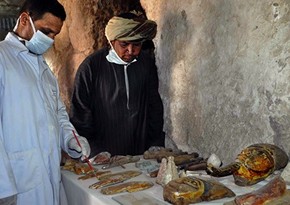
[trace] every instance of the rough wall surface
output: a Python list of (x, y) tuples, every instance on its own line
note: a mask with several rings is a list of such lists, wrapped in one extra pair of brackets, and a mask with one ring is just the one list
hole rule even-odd
[(158, 25), (158, 33), (155, 41), (157, 64), (159, 68), (160, 89), (165, 107), (165, 129), (168, 139), (172, 139), (178, 147), (189, 152), (197, 150), (204, 155), (214, 152), (227, 162), (233, 160), (240, 150), (249, 144), (263, 142), (274, 143), (280, 146), (290, 154), (290, 64), (290, 0), (262, 1), (238, 0), (185, 0), (181, 1), (177, 0), (140, 0), (148, 17), (156, 21)]
[(65, 104), (69, 106), (69, 102), (70, 96), (72, 92), (72, 87), (74, 79), (74, 76), (79, 65), (83, 60), (86, 56), (93, 52), (93, 46), (95, 43), (95, 38), (93, 30), (94, 22), (94, 18), (91, 16), (95, 16), (96, 8), (96, 3), (92, 0), (85, 0), (81, 1), (75, 0), (68, 0), (70, 1), (61, 0), (60, 3), (62, 3), (65, 8), (67, 16), (61, 31), (61, 33), (56, 36), (54, 46), (46, 55), (49, 64), (59, 81), (61, 91), (63, 99)]

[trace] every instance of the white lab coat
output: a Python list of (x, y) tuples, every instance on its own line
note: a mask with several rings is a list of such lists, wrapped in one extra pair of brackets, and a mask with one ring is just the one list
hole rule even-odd
[(22, 44), (14, 34), (10, 33), (6, 36), (5, 41), (0, 42), (0, 199), (17, 193), (17, 205), (58, 205), (60, 200), (59, 192), (61, 180), (60, 170), (61, 148), (68, 152), (67, 142), (73, 137), (72, 132), (74, 128), (70, 122), (64, 105), (61, 100), (57, 80), (41, 55), (38, 56), (28, 52), (27, 48)]

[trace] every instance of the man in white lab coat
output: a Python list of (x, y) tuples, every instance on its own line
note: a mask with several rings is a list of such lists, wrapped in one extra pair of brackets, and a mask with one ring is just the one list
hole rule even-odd
[(35, 205), (58, 205), (60, 201), (60, 191), (61, 179), (60, 170), (61, 148), (74, 158), (89, 156), (90, 152), (90, 147), (86, 139), (77, 134), (80, 143), (80, 147), (73, 133), (74, 128), (70, 122), (64, 105), (60, 97), (59, 89), (57, 81), (42, 55), (53, 43), (53, 39), (60, 31), (66, 16), (63, 6), (56, 0), (28, 0), (24, 2), (15, 29), (7, 35), (4, 41), (0, 42), (0, 204)]

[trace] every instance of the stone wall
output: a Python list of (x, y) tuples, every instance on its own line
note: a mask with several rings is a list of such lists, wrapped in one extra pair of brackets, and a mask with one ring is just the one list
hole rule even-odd
[[(141, 0), (142, 5), (146, 12), (148, 18), (156, 21), (158, 25), (158, 31), (157, 36), (154, 40), (157, 65), (159, 69), (160, 89), (165, 108), (165, 128), (168, 146), (177, 146), (185, 151), (198, 151), (205, 156), (213, 152), (220, 156), (226, 163), (234, 159), (237, 153), (244, 147), (252, 143), (265, 142), (274, 143), (282, 147), (290, 154), (290, 101), (290, 87), (288, 82), (290, 78), (290, 28), (289, 24), (290, 16), (290, 0), (262, 1), (240, 0), (157, 0)], [(47, 57), (59, 80), (66, 104), (68, 105), (74, 74), (81, 61), (89, 54), (104, 44), (103, 28), (107, 19), (118, 11), (127, 9), (138, 1), (86, 0), (61, 0), (65, 6), (68, 16), (61, 34), (57, 37), (55, 47), (48, 53)]]
[(190, 151), (197, 150), (206, 155), (212, 152), (217, 154), (227, 162), (231, 161), (241, 149), (249, 144), (263, 142), (274, 143), (282, 147), (290, 154), (290, 88), (289, 84), (290, 74), (290, 10), (290, 0), (262, 1), (238, 0), (185, 0), (181, 2), (177, 0), (158, 0), (142, 0), (141, 2), (147, 13), (148, 17), (156, 21), (158, 25), (158, 34), (155, 40), (157, 62), (159, 69), (160, 87), (165, 107), (165, 129), (168, 135), (181, 149)]

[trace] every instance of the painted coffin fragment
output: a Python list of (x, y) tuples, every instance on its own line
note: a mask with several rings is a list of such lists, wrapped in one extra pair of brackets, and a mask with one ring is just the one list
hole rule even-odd
[(234, 178), (236, 184), (240, 186), (249, 186), (257, 183), (263, 180), (272, 174), (275, 170), (279, 170), (283, 168), (287, 165), (288, 161), (288, 157), (286, 153), (282, 149), (277, 146), (270, 144), (255, 144), (246, 148), (237, 156), (236, 161), (232, 163), (227, 166), (221, 168), (217, 168), (210, 164), (208, 164), (207, 171), (208, 174), (213, 176), (220, 177), (230, 175), (232, 174)]
[(171, 181), (164, 186), (163, 195), (164, 200), (176, 205), (185, 205), (193, 203), (196, 203), (204, 201), (210, 201), (227, 197), (234, 197), (236, 194), (224, 185), (216, 181), (210, 180), (204, 180), (199, 178), (193, 177), (183, 177)]

